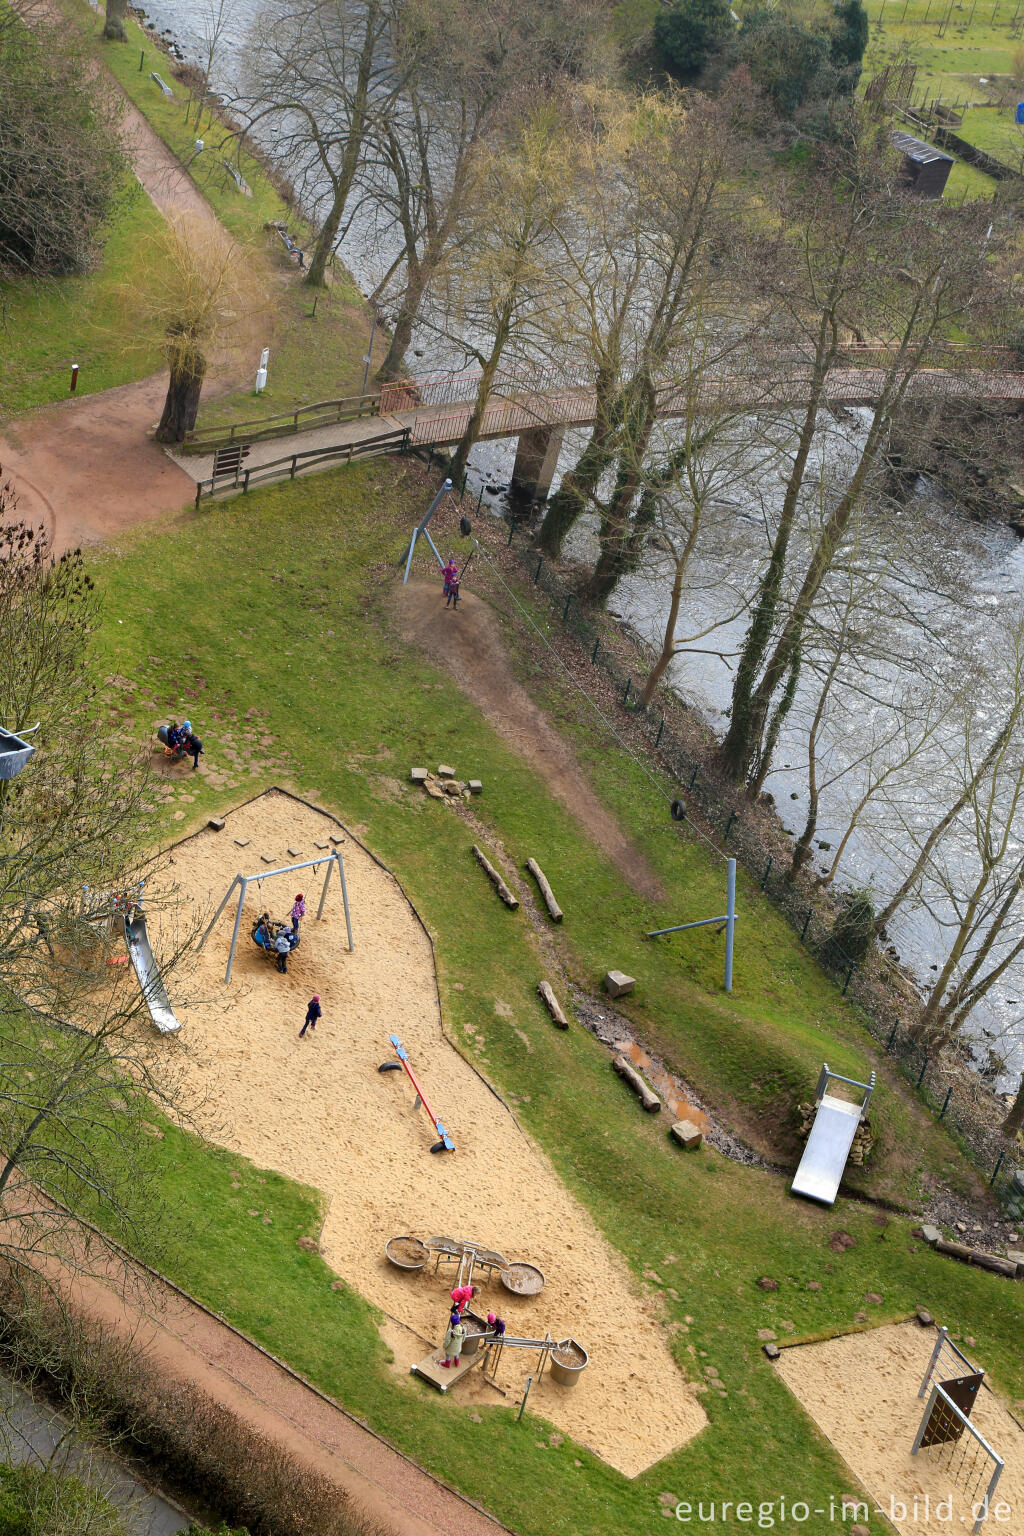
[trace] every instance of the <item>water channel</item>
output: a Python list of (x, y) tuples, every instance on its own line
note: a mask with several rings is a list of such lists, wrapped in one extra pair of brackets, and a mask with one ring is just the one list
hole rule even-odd
[[(902, 552), (904, 584), (917, 586), (920, 595), (906, 634), (898, 640), (903, 664), (926, 674), (938, 661), (923, 642), (936, 634), (943, 664), (956, 665), (956, 647), (982, 651), (989, 642), (989, 620), (993, 610), (1024, 596), (1024, 545), (1008, 527), (974, 525), (933, 486), (922, 480), (911, 494), (914, 548)], [(1001, 1057), (1006, 1065), (994, 1079), (1004, 1092), (1014, 1089), (1024, 1066), (1024, 962), (1016, 963), (975, 1010), (969, 1026), (979, 1066)], [(889, 935), (901, 957), (925, 986), (944, 956), (943, 928), (949, 921), (949, 905), (933, 892), (930, 902), (899, 912)], [(732, 686), (729, 663), (712, 655), (691, 653), (675, 659), (668, 680), (721, 732)], [(807, 810), (806, 747), (797, 727), (803, 713), (799, 695), (791, 728), (781, 736), (776, 757), (779, 766), (767, 782), (789, 830), (799, 833)], [(205, 58), (212, 17), (222, 0), (147, 0), (149, 22), (189, 59)], [(643, 571), (620, 584), (610, 606), (619, 618), (649, 642), (659, 641), (668, 590), (649, 561)], [(867, 826), (851, 837), (837, 885), (872, 882), (883, 899), (898, 867), (887, 839)], [(508, 514), (507, 491), (515, 448), (515, 441), (480, 443), (471, 456), (470, 484), (496, 516)], [(261, 0), (223, 0), (223, 25), (213, 70), (214, 84), (226, 90), (237, 76), (247, 25), (262, 7)], [(751, 576), (759, 569), (764, 547), (758, 516), (746, 512), (742, 486), (735, 493), (736, 519), (730, 538), (733, 574), (746, 562)], [(436, 342), (417, 336), (409, 361), (413, 371), (428, 375), (466, 366), (466, 357), (443, 354)], [(823, 429), (821, 451), (850, 452), (862, 428), (861, 412), (846, 412), (844, 421)], [(837, 844), (844, 828), (841, 796), (824, 794), (814, 843)], [(367, 263), (356, 227), (347, 238), (340, 254), (367, 293), (381, 274)], [(955, 574), (961, 592), (959, 629), (945, 628), (937, 573)], [(714, 600), (713, 558), (690, 614), (694, 629), (725, 612)], [(565, 554), (588, 564), (595, 549), (595, 528), (583, 521), (567, 543)], [(936, 798), (924, 790), (905, 810), (911, 824), (929, 826)], [(714, 647), (723, 653), (735, 650), (746, 624), (742, 618), (715, 632)], [(558, 473), (575, 461), (585, 439), (579, 431), (566, 432)], [(842, 732), (828, 743), (828, 751), (843, 757)], [(969, 836), (960, 848), (966, 864), (971, 853)], [(892, 664), (892, 686), (899, 683), (899, 666)]]

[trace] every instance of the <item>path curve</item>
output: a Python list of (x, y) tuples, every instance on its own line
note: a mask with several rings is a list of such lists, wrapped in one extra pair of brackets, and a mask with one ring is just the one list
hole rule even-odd
[(146, 1307), (92, 1276), (76, 1275), (70, 1287), (76, 1306), (145, 1350), (158, 1369), (166, 1371), (173, 1379), (190, 1381), (235, 1415), (329, 1478), (382, 1527), (382, 1536), (497, 1536), (509, 1530), (410, 1460), (246, 1337), (151, 1270), (144, 1284)]
[[(37, 409), (6, 424), (0, 437), (0, 466), (16, 488), (19, 517), (45, 526), (57, 553), (111, 538), (130, 526), (174, 514), (194, 499), (194, 483), (146, 434), (160, 417), (168, 380), (163, 371), (146, 379)], [(122, 137), (137, 177), (160, 214), (188, 213), (220, 226), (213, 209), (174, 155), (127, 97)]]

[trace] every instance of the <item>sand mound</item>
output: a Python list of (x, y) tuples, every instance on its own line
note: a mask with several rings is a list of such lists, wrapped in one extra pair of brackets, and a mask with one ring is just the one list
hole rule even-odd
[[(964, 1475), (955, 1483), (948, 1465), (949, 1453), (937, 1448), (909, 1454), (927, 1401), (917, 1397), (935, 1342), (935, 1334), (911, 1322), (848, 1335), (815, 1345), (784, 1349), (776, 1370), (872, 1498), (874, 1510), (887, 1518), (903, 1536), (918, 1536), (926, 1529), (972, 1529), (971, 1502), (982, 1498), (991, 1468), (986, 1469), (979, 1492), (964, 1491)], [(972, 1422), (1006, 1464), (996, 1491), (990, 1522), (993, 1530), (1024, 1530), (1024, 1432), (997, 1397), (983, 1387), (972, 1411)], [(995, 1519), (995, 1506), (1001, 1500), (1010, 1508), (1009, 1519)], [(958, 1448), (953, 1463), (955, 1469), (962, 1454)]]
[[(495, 1280), (485, 1284), (481, 1300), (507, 1318), (509, 1334), (579, 1338), (592, 1362), (575, 1388), (567, 1390), (545, 1378), (531, 1390), (530, 1407), (631, 1477), (691, 1439), (707, 1422), (702, 1407), (672, 1358), (652, 1301), (642, 1298), (625, 1265), (496, 1096), (443, 1037), (431, 945), (394, 879), (348, 836), (343, 844), (356, 947), (349, 955), (339, 891), (329, 894), (324, 923), (314, 921), (319, 884), (308, 871), (266, 883), (243, 921), (231, 987), (222, 985), (233, 915), (226, 910), (182, 988), (205, 1002), (178, 1005), (183, 1030), (166, 1048), (178, 1050), (188, 1078), (206, 1094), (205, 1121), (210, 1137), (264, 1165), (319, 1188), (328, 1199), (321, 1249), (328, 1263), (352, 1286), (406, 1327), (399, 1365), (426, 1355), (422, 1339), (440, 1343), (451, 1271), (403, 1274), (385, 1261), (384, 1244), (395, 1233), (468, 1235), (511, 1258), (529, 1259), (544, 1271), (548, 1283), (539, 1298), (511, 1297)], [(264, 853), (278, 864), (317, 856), (338, 824), (290, 797), (273, 791), (229, 814), (224, 832), (203, 831), (176, 847), (166, 875), (186, 894), (195, 914), (212, 913), (236, 871), (258, 872)], [(286, 977), (249, 940), (249, 927), (260, 906), (283, 918), (300, 888), (310, 909)], [(399, 1034), (435, 1110), (451, 1130), (457, 1152), (431, 1157), (434, 1130), (402, 1074), (376, 1070), (392, 1054), (388, 1034)], [(535, 1354), (506, 1348), (498, 1380), (517, 1397), (538, 1360)], [(308, 998), (319, 991), (325, 1015), (313, 1038), (298, 1039)], [(477, 1367), (452, 1393), (461, 1401), (487, 1394)], [(153, 909), (154, 949), (160, 950), (159, 914)]]

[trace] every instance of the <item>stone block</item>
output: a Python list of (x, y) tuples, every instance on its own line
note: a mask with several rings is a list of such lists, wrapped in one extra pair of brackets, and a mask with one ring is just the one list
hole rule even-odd
[(455, 769), (449, 765), (445, 764), (438, 765), (437, 773), (440, 778), (445, 779), (451, 779), (455, 777)]
[(243, 848), (249, 846), (250, 839), (245, 838), (235, 838), (234, 841), (236, 846)]
[(940, 1230), (934, 1226), (926, 1224), (922, 1226), (922, 1236), (924, 1241), (930, 1245), (933, 1245), (941, 1239), (942, 1234)]
[(330, 843), (335, 846), (342, 845), (345, 841), (344, 836), (331, 834), (329, 839)]
[(224, 830), (225, 824), (225, 819), (218, 817), (210, 817), (207, 824), (211, 830), (218, 831)]
[(468, 781), (467, 786), (471, 794), (478, 795), (482, 793), (483, 786), (481, 781), (477, 779), (472, 779)]
[(299, 860), (302, 856), (302, 851), (293, 847), (287, 848), (288, 856)]
[(275, 863), (275, 859), (271, 856), (261, 854), (261, 861), (267, 865), (271, 865)]
[(424, 784), (429, 776), (429, 771), (423, 768), (417, 767), (413, 767), (410, 771), (410, 779), (413, 784)]
[(921, 1327), (929, 1328), (934, 1326), (934, 1319), (931, 1313), (926, 1309), (922, 1308), (917, 1310), (916, 1315), (917, 1321)]
[(632, 992), (635, 985), (635, 979), (618, 970), (610, 970), (605, 974), (604, 983), (606, 991), (613, 997), (618, 997)]
[(688, 1149), (696, 1149), (701, 1146), (703, 1139), (702, 1131), (692, 1122), (688, 1120), (682, 1120), (673, 1124), (670, 1129), (670, 1134), (677, 1143)]
[(763, 1352), (769, 1360), (774, 1361), (779, 1359), (781, 1352), (779, 1346), (773, 1342), (766, 1342), (763, 1346)]

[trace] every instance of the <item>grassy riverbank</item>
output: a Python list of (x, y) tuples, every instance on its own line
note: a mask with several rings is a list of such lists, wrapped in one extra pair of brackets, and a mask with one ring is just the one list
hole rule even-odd
[[(641, 930), (720, 901), (721, 867), (677, 832), (649, 781), (560, 684), (474, 568), (473, 590), (490, 599), (520, 676), (573, 744), (595, 787), (663, 880), (665, 900), (644, 902), (449, 678), (403, 644), (392, 625), (390, 588), (403, 542), (427, 491), (421, 471), (377, 462), (241, 499), (95, 556), (106, 616), (96, 661), (119, 729), (146, 738), (156, 714), (189, 711), (215, 764), (237, 751), (251, 709), (274, 744), (231, 757), (234, 791), (189, 781), (154, 817), (154, 842), (165, 843), (270, 782), (285, 782), (341, 815), (395, 872), (434, 935), (446, 1028), (494, 1082), (635, 1273), (638, 1293), (665, 1318), (680, 1365), (697, 1381), (713, 1366), (723, 1387), (703, 1395), (711, 1425), (686, 1448), (632, 1482), (506, 1406), (475, 1414), (390, 1371), (370, 1306), (296, 1242), (319, 1227), (318, 1195), (166, 1126), (151, 1155), (166, 1198), (181, 1217), (154, 1258), (167, 1272), (412, 1454), (526, 1535), (646, 1533), (658, 1514), (658, 1495), (767, 1498), (793, 1488), (819, 1504), (852, 1481), (761, 1357), (757, 1329), (798, 1340), (848, 1330), (866, 1306), (874, 1323), (926, 1305), (954, 1330), (977, 1338), (975, 1353), (1010, 1396), (1024, 1389), (1018, 1345), (1024, 1314), (1023, 1290), (938, 1258), (910, 1235), (910, 1221), (843, 1200), (830, 1212), (791, 1201), (784, 1178), (704, 1152), (686, 1157), (668, 1141), (661, 1118), (643, 1116), (609, 1068), (607, 1050), (582, 1029), (554, 1032), (534, 993), (542, 955), (525, 913), (510, 921), (468, 854), (473, 835), (452, 812), (405, 787), (410, 762), (471, 764), (486, 786), (474, 810), (516, 865), (532, 851), (556, 878), (567, 920), (547, 935), (569, 975), (592, 992), (610, 963), (629, 969), (640, 985), (622, 1011), (730, 1122), (784, 1151), (792, 1147), (791, 1106), (810, 1091), (822, 1059), (859, 1077), (874, 1061), (869, 1038), (776, 912), (744, 881), (734, 994), (721, 993), (719, 942), (706, 930), (668, 949), (643, 944)], [(950, 1142), (884, 1069), (874, 1118), (880, 1146), (862, 1181), (867, 1192), (911, 1206), (945, 1175), (967, 1174)], [(217, 602), (196, 603), (182, 632), (178, 592), (217, 592)], [(855, 1240), (842, 1254), (827, 1245), (837, 1229)], [(764, 1274), (779, 1280), (777, 1293), (756, 1287)]]

